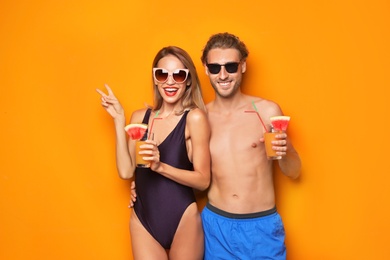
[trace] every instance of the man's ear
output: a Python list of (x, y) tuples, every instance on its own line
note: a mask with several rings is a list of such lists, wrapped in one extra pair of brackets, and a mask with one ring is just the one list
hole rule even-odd
[(243, 61), (241, 67), (241, 73), (245, 73), (246, 69), (246, 61)]
[(209, 72), (207, 67), (206, 64), (203, 64), (203, 65), (205, 69), (205, 73), (208, 77), (209, 76)]

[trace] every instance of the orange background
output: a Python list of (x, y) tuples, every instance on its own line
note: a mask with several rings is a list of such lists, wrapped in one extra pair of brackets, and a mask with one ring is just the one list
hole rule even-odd
[(243, 88), (244, 92), (275, 100), (291, 118), (289, 133), (302, 158), (303, 166), (301, 179), (292, 181), (276, 172), (277, 206), (284, 221), (287, 235), (288, 259), (389, 259), (388, 240), (390, 228), (388, 152), (390, 144), (388, 131), (390, 54), (389, 47), (390, 4), (388, 0), (292, 1), (275, 1), (255, 0), (249, 1), (215, 0), (181, 1), (177, 0), (111, 1), (70, 0), (64, 1), (35, 0), (6, 0), (0, 2), (0, 72), (1, 86), (0, 119), (1, 123), (0, 206), (0, 259), (132, 259), (128, 223), (129, 182), (118, 178), (115, 163), (113, 122), (101, 107), (99, 96), (94, 90), (108, 83), (121, 100), (129, 118), (132, 110), (152, 102), (150, 66), (155, 53), (164, 45), (178, 45), (187, 50), (194, 59), (202, 81), (206, 103), (214, 96), (200, 62), (201, 50), (211, 33), (228, 31), (239, 35), (246, 43), (250, 51), (248, 69)]

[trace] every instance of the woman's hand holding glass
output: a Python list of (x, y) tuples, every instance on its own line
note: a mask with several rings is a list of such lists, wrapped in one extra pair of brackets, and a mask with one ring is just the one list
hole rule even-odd
[(156, 141), (152, 140), (146, 140), (145, 143), (140, 146), (140, 150), (139, 153), (143, 158), (146, 161), (150, 162), (150, 169), (157, 172), (161, 164), (160, 159), (160, 155)]

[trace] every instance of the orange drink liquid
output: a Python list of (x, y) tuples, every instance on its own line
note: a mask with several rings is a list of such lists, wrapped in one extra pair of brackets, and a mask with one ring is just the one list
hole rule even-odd
[(144, 154), (140, 154), (138, 153), (142, 150), (144, 150), (139, 147), (147, 142), (144, 141), (146, 140), (137, 140), (136, 143), (136, 166), (138, 167), (145, 168), (149, 168), (150, 166), (150, 162), (143, 159), (143, 158), (145, 155)]
[(278, 132), (268, 132), (264, 133), (264, 135), (266, 152), (268, 159), (274, 160), (276, 159), (280, 159), (283, 157), (281, 156), (276, 154), (276, 151), (272, 149), (272, 145), (273, 146), (271, 142), (274, 140), (278, 140), (274, 136), (278, 134)]

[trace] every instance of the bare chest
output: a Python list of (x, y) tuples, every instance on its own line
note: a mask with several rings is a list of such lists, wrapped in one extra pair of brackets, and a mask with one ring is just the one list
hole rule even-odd
[(264, 132), (262, 126), (257, 117), (254, 117), (253, 115), (242, 112), (224, 116), (209, 115), (209, 119), (211, 128), (211, 132), (210, 149), (212, 154), (229, 153), (235, 154), (246, 151), (250, 152), (261, 145), (259, 141)]

